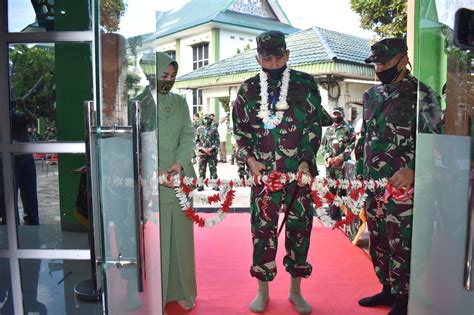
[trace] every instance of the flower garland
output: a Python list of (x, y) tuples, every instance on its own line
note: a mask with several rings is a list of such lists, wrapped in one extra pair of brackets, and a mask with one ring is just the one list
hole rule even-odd
[(287, 101), (287, 96), (289, 87), (290, 71), (287, 67), (283, 73), (281, 85), (279, 98), (275, 106), (277, 110), (274, 114), (271, 114), (268, 102), (268, 76), (265, 71), (261, 70), (259, 75), (260, 79), (260, 106), (258, 111), (257, 116), (263, 120), (264, 124), (270, 128), (274, 128), (282, 122), (284, 112), (283, 111), (289, 108)]
[[(351, 220), (359, 214), (364, 205), (367, 196), (366, 191), (371, 191), (373, 192), (385, 189), (387, 185), (387, 179), (371, 180), (334, 180), (321, 177), (315, 177), (305, 174), (301, 174), (273, 172), (267, 175), (245, 179), (219, 180), (221, 179), (199, 179), (175, 175), (174, 177), (166, 176), (161, 176), (158, 178), (159, 184), (170, 182), (174, 188), (181, 207), (186, 216), (196, 224), (201, 227), (212, 227), (221, 222), (230, 208), (235, 197), (235, 193), (234, 188), (243, 187), (250, 187), (260, 184), (265, 185), (267, 194), (295, 181), (299, 181), (305, 185), (309, 185), (312, 200), (317, 211), (326, 204), (333, 204), (337, 206), (345, 205), (352, 213)], [(210, 204), (220, 202), (222, 202), (216, 216), (204, 219), (196, 214), (192, 206), (192, 198), (199, 198), (199, 201)], [(219, 193), (208, 196), (204, 196), (193, 192), (198, 186), (217, 187), (220, 189)], [(330, 192), (332, 188), (345, 189), (351, 192), (346, 196), (339, 196), (335, 195)], [(393, 199), (401, 193), (390, 189)]]

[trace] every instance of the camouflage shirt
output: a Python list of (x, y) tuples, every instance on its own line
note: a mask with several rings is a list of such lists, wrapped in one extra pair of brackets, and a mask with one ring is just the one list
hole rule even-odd
[[(415, 148), (417, 128), (417, 118), (418, 116), (418, 131), (425, 133), (441, 133), (441, 112), (439, 96), (435, 92), (408, 73), (404, 79), (393, 84), (377, 85), (365, 92), (363, 98), (364, 109), (361, 136), (356, 145), (357, 173), (366, 178), (378, 179), (391, 176), (400, 169), (406, 167), (414, 169), (415, 163)], [(419, 101), (418, 110), (417, 116), (417, 104)]]
[(322, 151), (324, 158), (326, 161), (330, 158), (339, 157), (342, 161), (346, 161), (350, 159), (350, 156), (355, 144), (355, 135), (353, 127), (345, 121), (343, 121), (339, 124), (334, 124), (327, 129), (323, 137), (322, 144)]
[[(233, 120), (234, 135), (240, 151), (240, 156), (245, 162), (250, 157), (254, 157), (265, 165), (267, 171), (276, 170), (283, 172), (297, 172), (299, 164), (303, 161), (308, 162), (312, 174), (317, 175), (315, 156), (320, 144), (322, 129), (322, 125), (330, 125), (332, 122), (331, 118), (321, 105), (321, 99), (318, 87), (312, 76), (302, 72), (290, 70), (290, 80), (287, 101), (289, 109), (285, 110), (282, 122), (272, 129), (265, 129), (262, 119), (257, 116), (260, 104), (260, 79), (258, 74), (244, 82), (241, 86), (233, 106), (232, 120)], [(269, 93), (269, 104), (273, 104), (278, 97), (281, 84), (281, 80), (275, 80), (268, 78)]]
[(214, 148), (215, 153), (217, 149), (218, 148), (220, 143), (219, 136), (217, 129), (214, 125), (208, 126), (204, 125), (200, 125), (202, 126), (199, 126), (196, 132), (196, 145), (198, 150), (201, 148)]

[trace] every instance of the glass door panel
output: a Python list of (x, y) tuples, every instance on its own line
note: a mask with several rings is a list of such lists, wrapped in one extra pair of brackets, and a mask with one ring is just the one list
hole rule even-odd
[[(97, 124), (94, 143), (95, 149), (91, 148), (91, 154), (97, 154), (97, 162), (100, 214), (102, 258), (104, 300), (105, 308), (108, 314), (162, 314), (161, 291), (160, 235), (158, 209), (158, 186), (156, 176), (158, 167), (156, 125), (140, 124), (138, 112), (133, 110), (134, 105), (140, 106), (142, 92), (147, 88), (156, 88), (149, 80), (154, 78), (155, 66), (155, 50), (151, 36), (156, 30), (156, 4), (139, 0), (118, 1), (96, 0), (96, 6), (100, 14), (94, 27), (98, 41), (96, 53), (97, 75)], [(156, 122), (156, 110), (146, 118)], [(111, 2), (116, 9), (111, 10)]]
[(7, 0), (8, 4), (8, 32), (42, 32), (65, 31), (85, 31), (91, 29), (91, 21), (90, 17), (91, 7), (90, 0), (78, 0), (74, 1), (64, 0)]
[(474, 313), (474, 292), (468, 290), (465, 277), (468, 266), (472, 264), (472, 258), (468, 258), (471, 223), (472, 211), (470, 201), (472, 192), (471, 147), (471, 131), (470, 120), (474, 97), (473, 53), (463, 50), (453, 44), (454, 17), (457, 10), (462, 7), (474, 9), (473, 0), (463, 1), (421, 0), (416, 17), (415, 55), (414, 70), (416, 76), (440, 95), (444, 111), (445, 127), (445, 135), (417, 134), (415, 193), (413, 226), (409, 313), (418, 315), (433, 314), (452, 314), (465, 315)]
[(131, 134), (115, 137), (98, 139), (100, 180), (99, 185), (101, 200), (101, 211), (104, 246), (104, 254), (103, 261), (105, 269), (105, 279), (104, 286), (106, 294), (104, 302), (108, 305), (107, 309), (109, 314), (120, 314), (124, 311), (137, 309), (142, 303), (138, 290), (138, 269), (139, 259), (137, 255), (136, 214), (136, 208), (134, 196), (133, 153), (133, 142)]

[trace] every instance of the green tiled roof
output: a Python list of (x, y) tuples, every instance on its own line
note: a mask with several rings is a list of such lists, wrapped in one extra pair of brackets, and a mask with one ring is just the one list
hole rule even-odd
[(264, 31), (267, 30), (278, 30), (286, 34), (291, 34), (300, 30), (291, 26), (277, 21), (272, 19), (255, 16), (250, 15), (231, 11), (227, 11), (225, 12), (221, 12), (214, 17), (211, 21), (221, 23), (251, 28)]
[[(292, 69), (303, 71), (313, 75), (330, 74), (342, 74), (351, 77), (373, 78), (374, 72), (372, 66), (365, 64), (365, 60), (370, 53), (369, 40), (363, 38), (315, 27), (288, 36), (286, 40), (290, 52), (289, 65)], [(252, 49), (233, 56), (179, 77), (176, 84), (176, 88), (196, 88), (213, 85), (220, 85), (236, 83), (240, 83), (250, 76), (258, 72), (260, 68), (255, 59), (256, 51)]]
[(145, 42), (170, 35), (196, 26), (211, 22), (216, 22), (246, 27), (261, 30), (276, 29), (288, 34), (298, 31), (298, 29), (271, 19), (239, 13), (231, 11), (226, 11), (228, 7), (233, 1), (231, 0), (193, 0), (188, 2), (178, 9), (168, 11), (163, 13), (157, 22), (156, 26), (157, 32), (147, 38)]

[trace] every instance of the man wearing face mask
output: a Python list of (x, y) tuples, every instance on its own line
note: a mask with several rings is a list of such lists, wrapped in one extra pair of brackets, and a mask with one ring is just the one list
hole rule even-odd
[[(172, 175), (179, 174), (190, 177), (196, 177), (193, 166), (191, 162), (195, 146), (195, 133), (186, 99), (177, 94), (170, 92), (176, 79), (179, 64), (163, 52), (157, 52), (156, 57), (156, 76), (147, 76), (150, 81), (150, 85), (142, 96), (141, 131), (157, 131), (158, 141), (158, 163), (154, 154), (145, 154), (144, 159), (144, 174), (149, 174), (148, 169), (159, 167), (158, 171), (160, 175), (168, 174)], [(159, 187), (160, 234), (161, 240), (161, 260), (163, 305), (176, 300), (183, 309), (190, 309), (194, 307), (197, 294), (194, 247), (193, 224), (183, 213), (175, 193), (168, 182)]]
[[(440, 98), (435, 92), (412, 76), (406, 66), (408, 62), (406, 41), (401, 38), (388, 38), (378, 42), (371, 47), (372, 55), (366, 59), (366, 63), (373, 63), (377, 76), (382, 83), (366, 91), (363, 97), (363, 123), (360, 137), (356, 146), (357, 174), (365, 179), (375, 179), (387, 178), (389, 184), (403, 192), (411, 188), (414, 182), (416, 132), (431, 133), (438, 133), (442, 130), (441, 121)], [(413, 207), (413, 197), (409, 195), (405, 201), (397, 200), (390, 196), (386, 202), (378, 201), (374, 193), (369, 193), (366, 203), (367, 220), (370, 238), (370, 253), (376, 274), (383, 287), (380, 293), (360, 300), (359, 304), (364, 307), (383, 306), (391, 307), (389, 315), (407, 314)]]
[[(200, 178), (206, 178), (206, 173), (207, 165), (209, 166), (210, 178), (213, 179), (217, 179), (217, 171), (218, 153), (218, 149), (220, 142), (219, 134), (217, 128), (213, 123), (213, 119), (210, 113), (204, 117), (204, 124), (200, 126), (197, 130), (196, 141), (199, 157), (199, 174)], [(198, 191), (202, 191), (205, 187), (202, 186), (198, 187)], [(217, 187), (214, 187), (215, 190), (218, 190)]]
[[(323, 123), (328, 126), (332, 123), (329, 115), (321, 105), (321, 99), (318, 87), (313, 77), (305, 73), (288, 69), (287, 64), (290, 52), (286, 48), (285, 35), (278, 31), (267, 31), (257, 36), (257, 61), (262, 67), (259, 74), (246, 80), (241, 86), (233, 106), (233, 127), (241, 158), (246, 162), (254, 176), (259, 176), (273, 171), (317, 175), (317, 170), (315, 156), (320, 144)], [(301, 279), (309, 277), (313, 269), (307, 258), (314, 214), (309, 187), (297, 182), (293, 182), (280, 191), (268, 192), (268, 201), (264, 207), (265, 185), (259, 184), (251, 188), (251, 226), (253, 245), (253, 260), (250, 270), (251, 276), (258, 279), (258, 288), (257, 295), (248, 308), (253, 312), (264, 312), (269, 296), (269, 282), (273, 280), (277, 272), (275, 258), (277, 250), (277, 234), (279, 211), (283, 204), (288, 214), (285, 232), (285, 242), (286, 254), (283, 261), (286, 270), (291, 276), (289, 299), (301, 315), (311, 313), (311, 305), (303, 298), (300, 287)], [(289, 209), (291, 199), (295, 201)]]
[[(341, 107), (335, 107), (332, 112), (332, 116), (333, 124), (327, 128), (322, 140), (322, 151), (326, 164), (326, 177), (333, 179), (340, 179), (344, 178), (344, 162), (350, 159), (350, 156), (355, 144), (355, 133), (353, 127), (344, 120), (344, 109)], [(340, 207), (331, 204), (329, 211), (330, 219), (339, 220), (342, 218)], [(331, 188), (331, 193), (341, 196), (345, 196), (345, 190)]]

